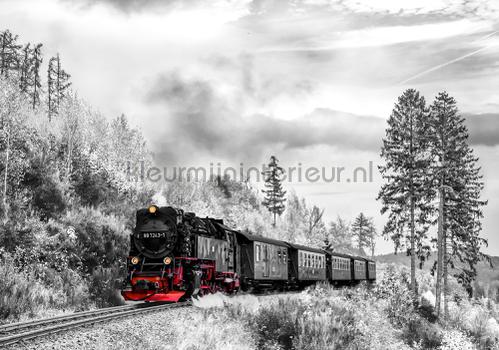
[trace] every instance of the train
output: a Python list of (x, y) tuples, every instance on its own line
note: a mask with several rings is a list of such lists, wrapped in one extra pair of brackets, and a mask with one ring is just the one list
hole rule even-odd
[(176, 302), (186, 300), (192, 297), (219, 292), (230, 294), (240, 291), (253, 292), (268, 290), (297, 290), (319, 282), (328, 282), (334, 285), (352, 285), (364, 281), (372, 284), (376, 279), (376, 264), (374, 260), (364, 257), (339, 253), (330, 248), (326, 249), (313, 248), (284, 241), (272, 239), (233, 229), (225, 225), (222, 219), (202, 218), (192, 213), (174, 207), (151, 205), (136, 211), (136, 225), (130, 237), (130, 250), (127, 259), (127, 274), (121, 290), (122, 297), (128, 301), (159, 302)]

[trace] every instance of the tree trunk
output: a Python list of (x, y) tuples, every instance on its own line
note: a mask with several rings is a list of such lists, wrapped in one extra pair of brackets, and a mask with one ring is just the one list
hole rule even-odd
[(442, 245), (443, 241), (443, 236), (444, 214), (444, 197), (443, 178), (441, 181), (439, 192), (439, 208), (438, 225), (437, 248), (437, 267), (436, 290), (436, 305), (435, 305), (437, 316), (438, 317), (440, 316), (441, 294), (442, 267), (443, 253)]
[(447, 321), (448, 317), (448, 296), (448, 264), (447, 241), (447, 236), (445, 228), (443, 231), (442, 241), (443, 259), (443, 288), (444, 310), (444, 321)]
[(416, 270), (415, 247), (415, 226), (414, 213), (415, 209), (414, 188), (414, 156), (413, 143), (414, 139), (413, 126), (413, 120), (414, 116), (411, 107), (410, 130), (410, 153), (411, 161), (409, 178), (410, 176), (410, 230), (411, 228), (410, 237), (410, 245), (411, 249), (410, 253), (411, 257), (411, 289), (415, 295), (417, 295), (416, 278)]
[(36, 98), (38, 91), (38, 86), (37, 88), (38, 83), (38, 79), (37, 76), (38, 72), (35, 70), (33, 91), (32, 102), (32, 109), (35, 109), (36, 107), (37, 98)]
[(414, 294), (417, 295), (416, 276), (416, 267), (415, 244), (415, 229), (414, 214), (415, 208), (414, 197), (412, 194), (411, 197), (410, 213), (411, 217), (411, 243), (410, 241), (411, 249), (411, 288)]
[(7, 131), (7, 142), (6, 149), (5, 168), (3, 192), (3, 199), (2, 199), (4, 211), (4, 222), (8, 222), (8, 217), (7, 196), (7, 192), (8, 174), (9, 168), (10, 146), (10, 131)]
[(73, 148), (73, 136), (71, 132), (68, 138), (68, 151), (66, 169), (66, 179), (69, 184), (70, 179), (71, 169), (72, 158)]

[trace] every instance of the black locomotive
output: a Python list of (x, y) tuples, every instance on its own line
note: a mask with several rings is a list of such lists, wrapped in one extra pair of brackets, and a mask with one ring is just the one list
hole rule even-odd
[(224, 225), (222, 220), (198, 217), (194, 214), (176, 208), (151, 205), (147, 208), (138, 210), (136, 216), (136, 226), (131, 238), (131, 249), (127, 260), (128, 272), (122, 291), (125, 300), (160, 301), (174, 302), (194, 296), (221, 291), (228, 293), (233, 293), (239, 290), (272, 289), (296, 289), (321, 281), (328, 281), (334, 284), (353, 284), (363, 280), (372, 281), (376, 279), (376, 266), (374, 261), (363, 257), (352, 256), (271, 239), (234, 230)]

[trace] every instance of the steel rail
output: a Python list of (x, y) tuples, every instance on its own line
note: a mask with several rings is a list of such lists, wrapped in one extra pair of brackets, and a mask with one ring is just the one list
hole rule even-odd
[[(0, 337), (0, 346), (4, 346), (56, 333), (87, 325), (111, 320), (123, 317), (158, 311), (179, 307), (191, 306), (191, 302), (183, 302), (181, 303), (153, 305), (143, 307), (139, 307), (132, 305), (132, 309), (125, 307), (106, 308), (109, 309), (116, 309), (113, 311), (103, 309), (96, 315), (89, 312), (85, 312), (85, 316), (73, 317), (74, 318), (60, 316), (52, 319), (47, 319), (43, 320), (20, 323), (20, 327), (24, 329), (30, 326), (25, 325), (30, 323), (34, 326), (43, 326), (34, 330), (28, 331), (3, 337)], [(88, 318), (76, 319), (87, 316)], [(40, 322), (45, 320), (45, 323)]]
[(124, 310), (132, 309), (137, 307), (137, 305), (126, 305), (124, 306), (120, 306), (104, 308), (79, 312), (52, 317), (48, 318), (38, 319), (27, 321), (0, 325), (0, 333), (4, 333), (12, 331), (16, 331), (35, 326), (58, 322), (86, 317), (93, 315), (103, 314), (117, 311)]

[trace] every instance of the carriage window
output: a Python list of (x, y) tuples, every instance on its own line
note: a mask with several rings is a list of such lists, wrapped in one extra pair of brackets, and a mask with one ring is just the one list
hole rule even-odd
[(261, 261), (261, 247), (260, 245), (256, 245), (256, 260), (257, 262)]

